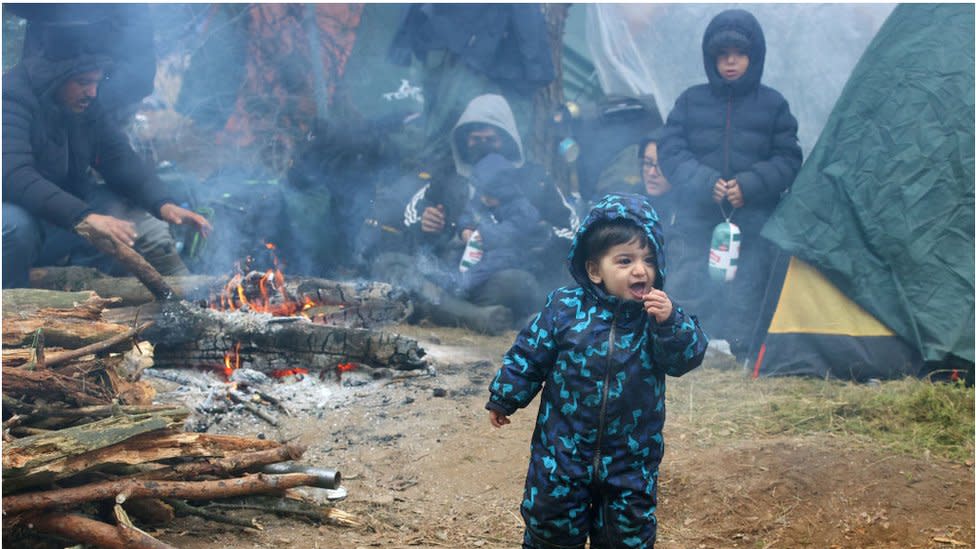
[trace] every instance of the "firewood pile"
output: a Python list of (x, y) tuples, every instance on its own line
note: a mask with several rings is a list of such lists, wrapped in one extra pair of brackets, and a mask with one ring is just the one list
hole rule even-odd
[(103, 547), (170, 547), (151, 535), (181, 515), (194, 515), (244, 528), (262, 528), (258, 522), (241, 517), (240, 509), (255, 509), (354, 526), (356, 518), (329, 505), (325, 497), (316, 497), (315, 489), (337, 489), (342, 478), (337, 471), (295, 464), (305, 451), (300, 445), (238, 436), (184, 432), (184, 421), (190, 412), (183, 407), (152, 404), (155, 391), (121, 353), (132, 350), (134, 340), (157, 323), (153, 317), (123, 324), (103, 320), (104, 307), (118, 304), (118, 299), (104, 299), (95, 293), (40, 290), (5, 290), (3, 294), (2, 357), (3, 448), (2, 453), (3, 500), (3, 536), (18, 546), (64, 544), (63, 540)]

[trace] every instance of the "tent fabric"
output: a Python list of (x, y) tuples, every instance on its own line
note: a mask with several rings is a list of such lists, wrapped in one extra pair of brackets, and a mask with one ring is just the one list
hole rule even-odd
[(781, 375), (808, 375), (825, 378), (830, 377), (863, 381), (871, 378), (892, 379), (918, 374), (922, 368), (920, 354), (884, 325), (839, 291), (815, 268), (794, 257), (790, 260), (776, 309), (770, 324), (761, 357), (756, 366), (755, 373), (762, 376)]
[(974, 6), (963, 4), (901, 4), (893, 11), (853, 71), (817, 143), (791, 189), (761, 233), (791, 254), (817, 267), (841, 291), (884, 324), (930, 362), (956, 357), (974, 362), (974, 26)]

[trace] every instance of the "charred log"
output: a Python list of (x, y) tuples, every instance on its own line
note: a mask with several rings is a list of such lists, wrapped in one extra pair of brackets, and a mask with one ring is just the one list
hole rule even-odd
[(265, 314), (229, 313), (190, 307), (182, 307), (157, 315), (156, 324), (144, 332), (144, 337), (155, 345), (154, 362), (156, 367), (198, 367), (223, 369), (227, 353), (237, 353), (233, 365), (251, 368), (267, 373), (298, 368), (321, 372), (334, 372), (338, 364), (351, 362), (365, 364), (369, 366), (408, 370), (426, 367), (425, 352), (414, 339), (387, 332), (316, 324), (303, 317), (271, 317)]

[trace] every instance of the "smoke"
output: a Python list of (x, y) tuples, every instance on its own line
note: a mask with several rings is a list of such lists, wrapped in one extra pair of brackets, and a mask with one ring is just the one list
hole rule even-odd
[(895, 4), (592, 4), (587, 6), (587, 41), (604, 90), (609, 93), (634, 94), (653, 94), (665, 118), (683, 89), (707, 81), (702, 62), (701, 40), (707, 23), (722, 10), (739, 8), (750, 11), (762, 25), (767, 46), (763, 83), (780, 91), (789, 101), (791, 110), (798, 120), (800, 144), (806, 154), (812, 149), (848, 77), (864, 50), (893, 8)]

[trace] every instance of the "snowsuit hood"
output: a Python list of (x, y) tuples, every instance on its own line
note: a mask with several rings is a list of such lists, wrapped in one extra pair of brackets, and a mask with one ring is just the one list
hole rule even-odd
[(515, 151), (516, 158), (508, 158), (516, 168), (521, 167), (524, 163), (524, 154), (522, 142), (515, 121), (513, 113), (507, 101), (501, 95), (493, 94), (486, 94), (474, 98), (468, 104), (452, 131), (450, 143), (457, 173), (464, 177), (470, 177), (472, 172), (472, 166), (461, 153), (462, 148), (466, 145), (462, 142), (466, 135), (466, 125), (479, 123), (493, 126), (501, 130), (503, 139), (507, 137)]
[(663, 288), (666, 272), (666, 262), (663, 237), (657, 213), (645, 196), (634, 194), (608, 194), (594, 206), (582, 223), (574, 238), (568, 257), (568, 264), (570, 272), (576, 281), (584, 290), (603, 302), (614, 305), (621, 300), (607, 293), (600, 287), (590, 281), (585, 268), (586, 259), (580, 249), (580, 243), (584, 235), (597, 223), (618, 219), (627, 219), (632, 221), (644, 230), (653, 248), (657, 269), (654, 287), (658, 289)]
[[(734, 95), (742, 95), (754, 90), (759, 86), (763, 72), (766, 50), (764, 35), (758, 20), (749, 12), (741, 9), (730, 9), (720, 13), (713, 18), (705, 30), (702, 41), (702, 49), (704, 66), (711, 90), (723, 95), (729, 91)], [(749, 43), (747, 54), (749, 58), (749, 65), (745, 74), (736, 81), (728, 82), (720, 75), (716, 67), (716, 54), (709, 49), (709, 43), (717, 35), (726, 31), (745, 37)]]

